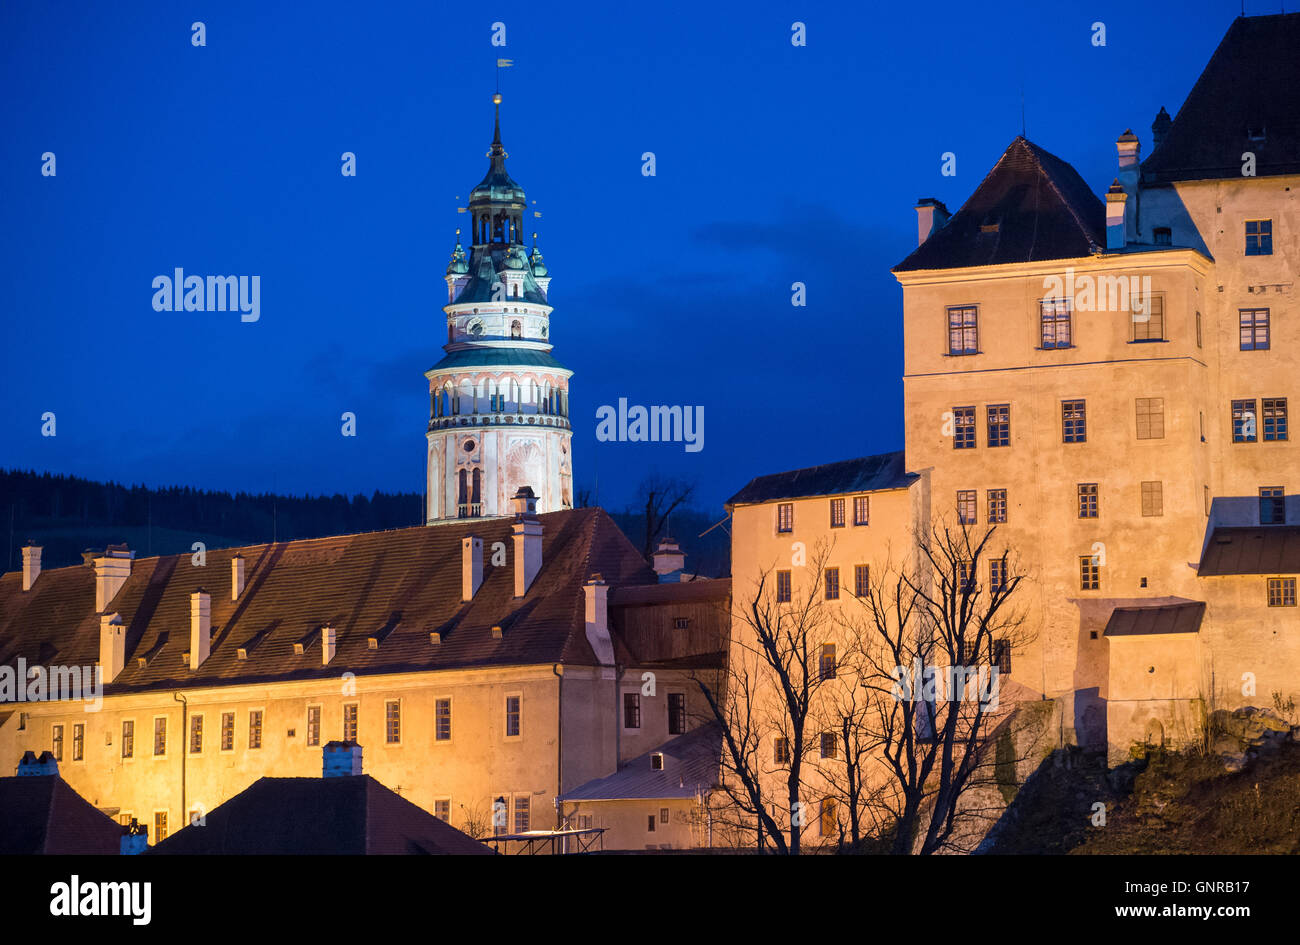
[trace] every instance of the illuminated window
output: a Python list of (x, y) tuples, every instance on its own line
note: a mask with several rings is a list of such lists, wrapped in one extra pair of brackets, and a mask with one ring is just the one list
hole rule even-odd
[(190, 740), (189, 749), (190, 753), (201, 753), (202, 749), (203, 735), (203, 715), (191, 715), (190, 724)]
[(827, 680), (835, 678), (837, 665), (836, 658), (836, 646), (833, 642), (821, 645), (819, 660), (819, 675), (821, 680)]
[(442, 698), (435, 701), (435, 740), (446, 741), (451, 739), (452, 727), (452, 710), (450, 698)]
[(514, 833), (525, 833), (531, 829), (530, 809), (531, 805), (531, 797), (527, 794), (517, 794), (514, 798)]
[(1067, 400), (1062, 402), (1062, 430), (1064, 443), (1082, 443), (1087, 441), (1086, 428), (1086, 400)]
[(1254, 399), (1232, 400), (1232, 442), (1237, 443), (1252, 443), (1257, 441), (1257, 426), (1256, 403)]
[(949, 354), (953, 356), (972, 355), (978, 353), (978, 308), (974, 306), (948, 307)]
[(124, 720), (122, 724), (121, 751), (122, 758), (132, 758), (134, 750), (134, 720)]
[(154, 843), (160, 842), (168, 837), (168, 812), (164, 810), (155, 812), (154, 825)]
[(869, 496), (858, 496), (854, 498), (854, 526), (863, 526), (869, 524), (870, 501)]
[[(313, 747), (320, 745), (321, 725), (321, 716), (322, 706), (308, 706), (307, 710), (306, 733), (306, 744)], [(231, 735), (233, 741), (233, 713), (231, 713)]]
[(780, 533), (788, 533), (793, 531), (793, 503), (780, 503), (777, 507), (777, 531)]
[(434, 815), (445, 822), (449, 822), (450, 818), (450, 798), (443, 798), (434, 800)]
[(830, 527), (835, 528), (845, 526), (845, 500), (841, 498), (830, 499)]
[(84, 742), (85, 728), (84, 723), (75, 723), (72, 727), (72, 760), (77, 761), (84, 760)]
[(953, 407), (954, 427), (954, 449), (973, 449), (976, 445), (976, 419), (974, 406)]
[(385, 706), (386, 736), (386, 744), (400, 744), (401, 732), (400, 700), (387, 700)]
[(154, 748), (153, 753), (156, 757), (166, 755), (167, 719), (164, 717), (159, 717), (154, 720), (155, 724), (154, 729)]
[(976, 524), (977, 518), (977, 490), (962, 490), (957, 492), (957, 508), (959, 524)]
[(1280, 577), (1267, 579), (1267, 602), (1269, 607), (1297, 606), (1296, 590), (1296, 577)]
[(506, 697), (505, 704), (505, 712), (506, 718), (505, 731), (506, 737), (518, 737), (521, 732), (521, 696), (515, 695)]
[(1063, 299), (1045, 299), (1040, 302), (1041, 339), (1041, 347), (1045, 349), (1067, 348), (1072, 346), (1071, 318), (1070, 301)]
[(1269, 350), (1271, 341), (1270, 334), (1270, 309), (1245, 309), (1239, 310), (1239, 345), (1241, 351), (1256, 350)]
[(989, 524), (1001, 524), (1007, 522), (1007, 489), (988, 489), (987, 494), (988, 515), (987, 520)]
[(997, 404), (987, 406), (987, 441), (989, 447), (1002, 447), (1009, 446), (1010, 440), (1010, 404)]
[(1264, 398), (1262, 402), (1263, 434), (1264, 441), (1288, 441), (1287, 404), (1287, 398)]
[(830, 600), (836, 600), (840, 597), (839, 571), (838, 567), (825, 569), (825, 599)]
[(821, 836), (825, 838), (838, 837), (838, 818), (837, 801), (833, 798), (824, 798), (821, 802), (820, 815), (819, 819)]
[(353, 742), (357, 741), (358, 729), (358, 706), (355, 702), (343, 705), (343, 723), (342, 732), (344, 741), (349, 741)]
[(262, 745), (263, 712), (260, 710), (252, 710), (249, 714), (249, 734), (248, 749), (260, 749)]

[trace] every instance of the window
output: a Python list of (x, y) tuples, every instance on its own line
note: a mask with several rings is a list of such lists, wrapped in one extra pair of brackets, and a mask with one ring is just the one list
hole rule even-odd
[(1086, 442), (1086, 400), (1067, 400), (1062, 402), (1062, 430), (1064, 443), (1081, 443)]
[(1162, 491), (1162, 481), (1143, 481), (1141, 485), (1141, 512), (1144, 517), (1163, 516)]
[(641, 717), (640, 694), (634, 691), (629, 691), (623, 693), (623, 712), (624, 718), (623, 725), (624, 729), (639, 729), (641, 725)]
[(1163, 398), (1136, 398), (1136, 419), (1137, 439), (1159, 439), (1164, 437), (1164, 403)]
[(954, 449), (973, 449), (976, 445), (976, 422), (974, 406), (953, 408), (954, 424)]
[(689, 629), (690, 618), (686, 617), (674, 617), (674, 629), (681, 630)]
[(519, 794), (514, 797), (514, 833), (525, 833), (531, 829), (530, 806), (531, 797), (527, 794)]
[(450, 698), (440, 698), (435, 701), (435, 741), (447, 741), (451, 739), (452, 729), (452, 707)]
[(79, 761), (84, 760), (84, 755), (85, 727), (84, 723), (75, 723), (72, 727), (72, 761)]
[(1236, 443), (1257, 442), (1256, 403), (1254, 399), (1232, 400), (1232, 441)]
[(824, 759), (835, 759), (837, 756), (837, 746), (836, 735), (832, 732), (823, 732), (820, 736), (820, 757)]
[(342, 733), (344, 741), (356, 742), (358, 733), (358, 706), (355, 702), (343, 705), (343, 720)]
[(996, 559), (990, 559), (990, 577), (989, 588), (990, 592), (997, 592), (1001, 591), (1005, 588), (1007, 579), (1007, 562), (1005, 558), (998, 558)]
[(1208, 485), (1203, 485), (1204, 501), (1204, 511), (1206, 516), (1209, 516), (1211, 511), (1211, 500)]
[(845, 500), (841, 498), (830, 499), (830, 527), (834, 528), (839, 527), (844, 527), (845, 523)]
[(992, 524), (1000, 524), (1007, 522), (1007, 489), (989, 489), (987, 493), (987, 523)]
[(838, 822), (837, 801), (833, 798), (823, 798), (821, 804), (819, 822), (821, 836), (827, 838), (837, 837), (838, 833)]
[(1081, 590), (1100, 590), (1100, 564), (1094, 556), (1083, 556), (1079, 558), (1080, 568)]
[(1098, 485), (1094, 483), (1079, 483), (1078, 488), (1078, 518), (1098, 518)]
[(790, 602), (792, 598), (791, 583), (791, 572), (788, 570), (778, 570), (776, 573), (776, 594), (778, 602)]
[(167, 720), (165, 717), (157, 717), (154, 721), (154, 745), (153, 752), (154, 756), (164, 756), (166, 752)]
[(836, 645), (832, 643), (821, 644), (819, 659), (819, 676), (821, 680), (833, 679), (836, 675)]
[(505, 731), (506, 737), (519, 737), (521, 733), (521, 696), (514, 695), (506, 697), (505, 704)]
[(1261, 487), (1259, 491), (1260, 525), (1275, 524), (1285, 524), (1284, 493), (1282, 486), (1274, 487)]
[(1287, 417), (1287, 398), (1264, 398), (1262, 402), (1263, 424), (1263, 440), (1268, 441), (1284, 441), (1288, 440)]
[(1271, 220), (1245, 221), (1245, 255), (1272, 255), (1272, 246)]
[(1195, 314), (1195, 327), (1196, 343), (1198, 348), (1202, 348), (1202, 318), (1201, 314), (1198, 310)]
[(654, 814), (648, 814), (648, 826), (647, 828), (648, 832), (655, 832), (656, 828), (656, 818)]
[[(320, 746), (321, 706), (309, 706), (307, 710), (306, 733), (306, 744), (311, 747)], [(233, 713), (229, 713), (232, 748), (233, 746)], [(223, 716), (223, 749), (225, 748), (224, 721)]]
[(824, 573), (825, 589), (825, 600), (838, 600), (840, 595), (839, 572), (838, 566), (832, 568), (826, 568)]
[(1172, 235), (1171, 228), (1167, 227), (1155, 227), (1153, 230), (1153, 241), (1154, 245), (1172, 245)]
[(948, 307), (949, 355), (954, 356), (978, 354), (978, 308), (974, 306)]
[(450, 798), (441, 798), (434, 801), (434, 815), (445, 822), (450, 822)]
[(779, 765), (784, 765), (789, 763), (790, 759), (789, 741), (787, 737), (778, 737), (773, 738), (773, 763)]
[(1269, 607), (1297, 606), (1296, 592), (1296, 578), (1291, 577), (1267, 579), (1267, 602)]
[(1045, 349), (1067, 348), (1072, 346), (1070, 301), (1065, 299), (1045, 299), (1040, 302), (1041, 347)]
[(154, 831), (155, 843), (160, 842), (168, 837), (168, 812), (164, 810), (155, 812), (154, 825)]
[(780, 533), (789, 533), (793, 531), (793, 503), (780, 503), (777, 507), (777, 531)]
[(1159, 295), (1150, 295), (1143, 298), (1133, 300), (1132, 322), (1133, 328), (1133, 342), (1165, 341), (1163, 310), (1163, 297)]
[(203, 729), (203, 715), (191, 715), (190, 722), (190, 740), (189, 749), (190, 753), (202, 753)]
[(249, 732), (248, 749), (260, 749), (262, 746), (262, 736), (263, 714), (262, 710), (251, 710), (249, 714)]
[(957, 563), (958, 567), (958, 587), (964, 591), (973, 592), (976, 586), (972, 563), (969, 559), (959, 559)]
[(1241, 351), (1258, 350), (1268, 350), (1270, 346), (1270, 309), (1245, 309), (1239, 310), (1240, 327), (1239, 332), (1239, 343)]
[(662, 824), (667, 824), (669, 821), (669, 817), (670, 813), (669, 808), (660, 808), (659, 821)]
[(1009, 446), (1010, 440), (1010, 404), (997, 404), (987, 406), (987, 442), (989, 447), (1002, 447)]
[(64, 725), (52, 725), (52, 750), (56, 761), (63, 762)]
[(134, 751), (134, 720), (124, 720), (122, 724), (121, 749), (121, 758), (132, 758)]
[(870, 589), (869, 566), (865, 564), (855, 565), (854, 573), (855, 583), (855, 596), (860, 597), (865, 597), (869, 595)]
[(977, 490), (962, 490), (957, 492), (957, 507), (959, 524), (976, 524), (977, 518), (977, 512), (976, 508)]
[(385, 705), (386, 739), (387, 744), (400, 744), (401, 728), (400, 700), (388, 700)]
[(668, 733), (674, 735), (684, 734), (686, 730), (686, 698), (683, 692), (669, 693), (667, 698), (668, 720)]
[(1005, 640), (994, 640), (992, 649), (993, 655), (993, 662), (998, 668), (999, 674), (1011, 674), (1011, 646), (1009, 641)]
[(863, 526), (869, 524), (870, 501), (869, 496), (858, 496), (854, 498), (854, 526)]

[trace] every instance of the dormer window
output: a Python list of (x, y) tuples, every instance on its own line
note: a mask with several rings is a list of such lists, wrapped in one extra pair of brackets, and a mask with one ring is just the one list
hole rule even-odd
[(1153, 241), (1155, 245), (1172, 245), (1172, 237), (1171, 228), (1167, 227), (1156, 227), (1153, 231)]
[(660, 752), (654, 752), (650, 754), (651, 769), (658, 771), (664, 769), (664, 755)]

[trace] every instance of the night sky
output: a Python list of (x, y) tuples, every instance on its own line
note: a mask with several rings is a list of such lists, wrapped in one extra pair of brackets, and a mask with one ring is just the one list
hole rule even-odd
[[(915, 246), (915, 199), (937, 196), (955, 213), (1021, 128), (1021, 82), (1029, 139), (1071, 162), (1099, 194), (1115, 175), (1115, 138), (1131, 125), (1149, 154), (1151, 121), (1162, 104), (1174, 115), (1240, 6), (1233, 2), (645, 4), (223, 3), (9, 1), (0, 8), (0, 272), (4, 280), (0, 465), (128, 482), (298, 494), (423, 490), (428, 368), (443, 354), (445, 270), (467, 194), (487, 170), (496, 58), (515, 60), (501, 75), (502, 130), (510, 171), (544, 215), (535, 224), (550, 273), (554, 355), (572, 371), (575, 483), (598, 488), (599, 504), (620, 509), (649, 471), (698, 480), (700, 504), (713, 510), (755, 475), (903, 447), (901, 291), (888, 271)], [(681, 444), (596, 443), (595, 411), (622, 396), (634, 404), (704, 405), (705, 449), (688, 453)], [(188, 274), (261, 276), (261, 320), (246, 325), (237, 313), (154, 312), (152, 279), (179, 266)], [(792, 282), (807, 284), (807, 308), (791, 307)], [(940, 176), (942, 152), (956, 152), (957, 176)], [(357, 154), (357, 177), (340, 175), (342, 152)], [(358, 437), (341, 436), (343, 411), (356, 413)], [(805, 22), (808, 46), (791, 46), (792, 22)], [(191, 46), (193, 21), (206, 23), (207, 47)], [(41, 176), (41, 154), (56, 154), (57, 177)], [(493, 21), (506, 23), (506, 47), (491, 46)], [(642, 152), (655, 152), (657, 177), (642, 176)], [(40, 435), (44, 412), (56, 413), (57, 436)], [(1106, 47), (1092, 46), (1093, 22), (1106, 24)], [(1277, 13), (1276, 5), (1247, 4), (1247, 13)]]

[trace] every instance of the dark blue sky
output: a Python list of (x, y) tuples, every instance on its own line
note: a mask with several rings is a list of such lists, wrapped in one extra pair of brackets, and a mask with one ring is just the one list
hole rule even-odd
[[(0, 270), (5, 286), (0, 464), (128, 482), (291, 493), (422, 489), (428, 397), (423, 372), (441, 356), (446, 265), (466, 194), (486, 172), (495, 58), (515, 60), (502, 74), (502, 124), (510, 171), (544, 215), (536, 225), (551, 274), (555, 355), (572, 370), (575, 480), (598, 485), (601, 504), (621, 508), (648, 470), (699, 480), (701, 504), (713, 509), (754, 475), (902, 447), (901, 293), (889, 271), (915, 244), (915, 198), (936, 195), (955, 211), (1020, 129), (1022, 79), (1029, 138), (1072, 163), (1099, 193), (1115, 174), (1114, 138), (1131, 125), (1149, 153), (1151, 120), (1163, 104), (1173, 115), (1236, 13), (1236, 0), (1131, 3), (665, 4), (213, 3), (5, 3), (0, 10)], [(632, 403), (704, 405), (705, 450), (687, 454), (680, 444), (596, 444), (594, 411), (623, 395)], [(153, 312), (151, 280), (178, 267), (191, 274), (260, 275), (261, 321), (244, 325), (235, 313)], [(357, 413), (358, 437), (340, 436), (341, 412)], [(808, 307), (790, 306), (790, 284), (807, 283)], [(957, 177), (939, 176), (942, 152), (957, 153)], [(807, 23), (807, 48), (790, 45), (792, 21)], [(340, 175), (341, 152), (357, 153), (358, 176)], [(207, 47), (190, 46), (192, 21), (206, 22)], [(505, 49), (490, 46), (492, 22), (507, 24)], [(656, 152), (657, 177), (641, 176), (642, 152)], [(43, 412), (57, 414), (57, 437), (41, 437)], [(44, 151), (56, 153), (57, 177), (40, 176)], [(1091, 23), (1106, 23), (1106, 48), (1091, 45)]]

